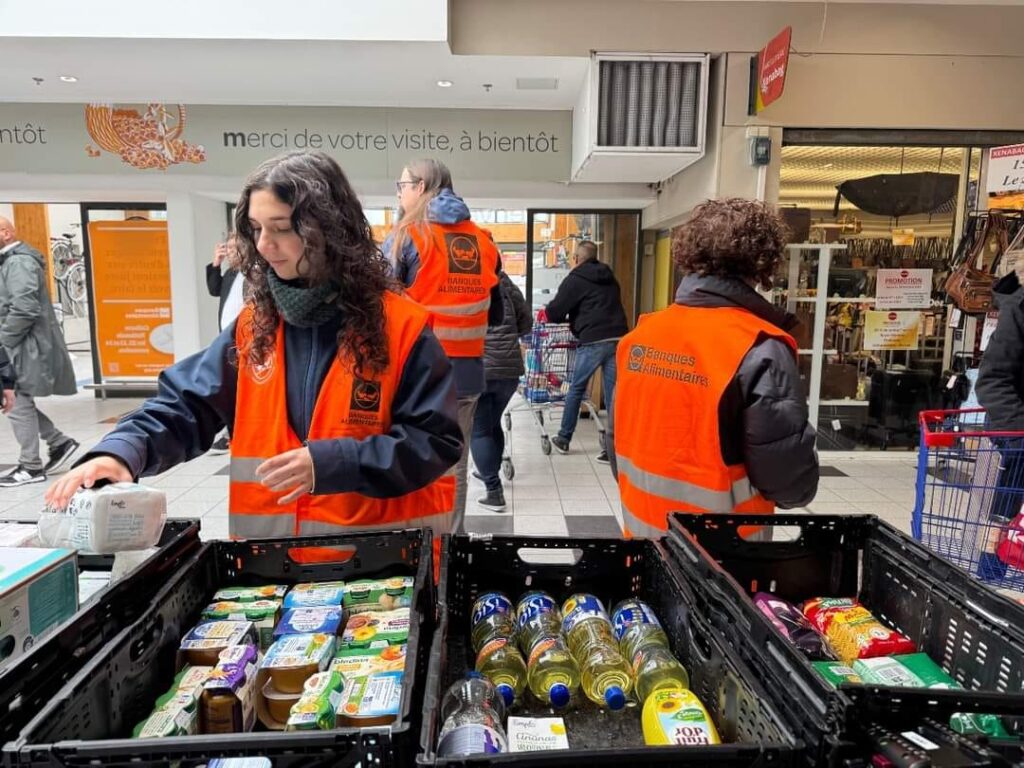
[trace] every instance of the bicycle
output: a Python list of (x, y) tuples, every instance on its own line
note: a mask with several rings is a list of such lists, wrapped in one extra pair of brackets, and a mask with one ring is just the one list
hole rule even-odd
[(58, 298), (65, 311), (75, 317), (81, 317), (87, 315), (87, 289), (85, 269), (81, 254), (73, 239), (73, 233), (64, 233), (58, 237), (51, 237), (51, 251), (54, 277), (58, 284)]

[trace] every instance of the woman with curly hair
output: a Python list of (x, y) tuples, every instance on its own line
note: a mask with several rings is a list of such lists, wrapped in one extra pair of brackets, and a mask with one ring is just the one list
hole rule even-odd
[(813, 500), (818, 484), (818, 461), (796, 358), (797, 345), (788, 332), (796, 319), (770, 304), (755, 291), (755, 286), (769, 287), (785, 246), (785, 228), (779, 216), (763, 203), (739, 199), (705, 201), (673, 236), (672, 257), (685, 273), (672, 306), (641, 318), (635, 330), (623, 338), (616, 353), (619, 375), (613, 417), (614, 468), (619, 483), (625, 535), (656, 538), (667, 529), (667, 515), (672, 512), (722, 512), (771, 513), (776, 505), (785, 508), (801, 507)]
[(47, 502), (62, 509), (76, 490), (101, 480), (126, 481), (157, 474), (205, 453), (222, 427), (232, 425), (229, 510), (230, 533), (236, 539), (429, 525), (439, 534), (449, 530), (455, 481), (441, 476), (459, 460), (462, 444), (451, 365), (429, 327), (427, 311), (392, 290), (387, 263), (377, 246), (358, 200), (339, 165), (324, 153), (292, 153), (265, 162), (247, 179), (235, 214), (241, 269), (251, 292), (241, 315), (206, 350), (163, 371), (158, 394), (122, 420), (75, 469), (48, 490)]

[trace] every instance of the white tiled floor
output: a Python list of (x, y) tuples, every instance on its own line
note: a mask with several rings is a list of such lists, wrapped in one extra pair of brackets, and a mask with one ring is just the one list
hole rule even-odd
[[(508, 511), (499, 514), (480, 507), (475, 501), (485, 494), (482, 484), (471, 478), (465, 525), (472, 532), (585, 537), (618, 534), (619, 509), (617, 488), (607, 465), (597, 463), (598, 433), (594, 421), (582, 419), (568, 456), (542, 454), (540, 432), (529, 413), (521, 410), (514, 413), (510, 449), (515, 468), (514, 481), (505, 483)], [(916, 454), (912, 452), (848, 454), (822, 453), (822, 463), (845, 476), (822, 476), (818, 496), (805, 511), (818, 514), (875, 513), (908, 533), (914, 498)], [(217, 538), (227, 535), (227, 477), (220, 473), (227, 465), (227, 456), (206, 456), (145, 481), (167, 491), (171, 517), (197, 517), (201, 519), (204, 538)], [(89, 391), (70, 398), (49, 398), (40, 401), (40, 407), (63, 430), (89, 447), (111, 427), (112, 420), (135, 407), (139, 401), (123, 399), (97, 400)], [(45, 484), (0, 491), (0, 519), (34, 519), (40, 512)], [(18, 446), (6, 425), (0, 425), (0, 466), (16, 463)], [(550, 416), (545, 420), (552, 432), (558, 430)]]

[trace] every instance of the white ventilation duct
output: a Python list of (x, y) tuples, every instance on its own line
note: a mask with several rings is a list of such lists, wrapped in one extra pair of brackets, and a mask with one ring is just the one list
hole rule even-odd
[(592, 56), (590, 73), (574, 115), (573, 181), (586, 182), (657, 182), (672, 176), (703, 157), (707, 120), (709, 57), (703, 54), (695, 55), (673, 54), (657, 55), (597, 53)]

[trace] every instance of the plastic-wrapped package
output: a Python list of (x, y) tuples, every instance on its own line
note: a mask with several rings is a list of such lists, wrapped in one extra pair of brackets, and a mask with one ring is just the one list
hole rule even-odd
[(96, 489), (80, 489), (72, 498), (66, 510), (62, 513), (48, 509), (41, 514), (38, 524), (39, 538), (43, 546), (76, 549), (84, 553), (99, 554), (112, 554), (123, 551), (147, 549), (157, 544), (164, 528), (167, 508), (166, 496), (163, 491), (131, 483), (116, 483)]
[(831, 652), (823, 636), (819, 634), (800, 610), (793, 605), (769, 593), (757, 592), (753, 598), (756, 606), (788, 640), (811, 661), (832, 661), (835, 657)]
[(858, 600), (851, 598), (821, 598), (810, 599), (802, 605), (802, 610), (813, 626), (827, 638), (833, 651), (840, 660), (850, 662), (857, 659), (912, 653), (918, 649), (910, 639), (880, 623)]

